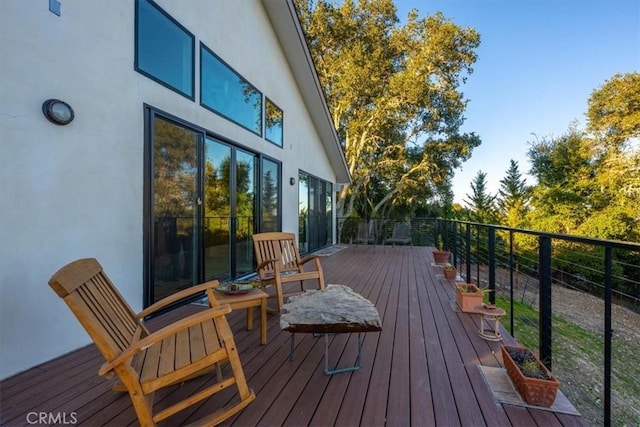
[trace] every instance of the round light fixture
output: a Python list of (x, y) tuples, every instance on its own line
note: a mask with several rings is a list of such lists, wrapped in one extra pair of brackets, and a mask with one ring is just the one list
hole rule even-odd
[(46, 118), (53, 123), (59, 125), (66, 125), (70, 123), (74, 118), (74, 112), (71, 106), (65, 102), (57, 99), (49, 99), (44, 102), (42, 106), (42, 110)]

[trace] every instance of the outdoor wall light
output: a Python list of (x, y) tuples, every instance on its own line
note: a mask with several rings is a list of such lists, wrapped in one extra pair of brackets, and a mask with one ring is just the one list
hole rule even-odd
[(290, 177), (290, 180), (289, 181), (291, 186), (295, 185), (296, 180), (295, 179), (294, 177)]
[(48, 120), (57, 125), (66, 125), (70, 123), (74, 118), (74, 112), (71, 106), (65, 102), (57, 99), (48, 99), (43, 103), (42, 108), (43, 113)]

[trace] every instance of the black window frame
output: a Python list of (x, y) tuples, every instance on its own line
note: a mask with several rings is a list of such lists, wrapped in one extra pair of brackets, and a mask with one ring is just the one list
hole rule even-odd
[[(135, 5), (134, 54), (134, 69), (139, 73), (155, 81), (165, 87), (195, 102), (195, 35), (187, 29), (157, 4), (152, 0), (136, 0)], [(139, 58), (140, 53), (138, 48), (139, 44), (139, 10), (143, 1), (154, 8), (163, 15), (173, 24), (191, 39), (191, 93), (188, 93), (177, 87), (163, 80), (151, 72), (140, 67)]]
[[(264, 136), (265, 140), (281, 148), (285, 147), (284, 146), (284, 112), (282, 108), (281, 108), (274, 102), (269, 97), (265, 96), (264, 107), (264, 116), (265, 114), (264, 123)], [(268, 104), (274, 105), (273, 106), (280, 111), (282, 117), (281, 120), (281, 140), (280, 142), (272, 140), (267, 136), (268, 134), (267, 130), (268, 126), (267, 116), (268, 114)]]
[[(201, 41), (199, 45), (200, 62), (199, 69), (200, 73), (199, 92), (200, 106), (212, 112), (217, 115), (226, 119), (241, 127), (262, 138), (263, 137), (265, 102), (264, 103), (265, 96), (257, 87), (239, 73), (211, 49)], [(223, 112), (217, 110), (213, 107), (206, 104), (203, 100), (203, 79), (206, 77), (203, 68), (203, 52), (205, 52), (212, 56), (256, 92), (260, 95), (260, 107), (258, 117), (260, 122), (256, 129), (251, 128), (229, 116)]]

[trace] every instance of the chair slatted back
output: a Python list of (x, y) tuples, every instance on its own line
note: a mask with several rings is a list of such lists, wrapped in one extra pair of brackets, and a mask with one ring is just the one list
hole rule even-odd
[(95, 343), (99, 350), (107, 360), (111, 360), (127, 348), (132, 341), (148, 334), (146, 329), (103, 271), (102, 267), (96, 259), (88, 258), (75, 261), (63, 267), (54, 274), (48, 284), (64, 300)]
[[(268, 260), (279, 260), (281, 263), (281, 271), (286, 272), (293, 271), (300, 272), (300, 257), (295, 238), (295, 234), (291, 233), (277, 232), (268, 232), (253, 235), (254, 247), (256, 256), (256, 260), (258, 264)], [(273, 266), (269, 265), (260, 271), (261, 275), (268, 274), (273, 272)]]
[(392, 238), (406, 239), (411, 237), (411, 227), (410, 223), (409, 223), (403, 222), (405, 223), (396, 223), (394, 226), (392, 234)]

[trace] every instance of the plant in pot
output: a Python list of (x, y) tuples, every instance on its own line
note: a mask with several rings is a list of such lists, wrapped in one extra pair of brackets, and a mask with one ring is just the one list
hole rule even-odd
[(443, 247), (442, 236), (438, 236), (438, 249), (434, 250), (433, 253), (434, 262), (437, 264), (447, 264), (449, 260), (450, 252), (445, 250), (441, 250)]
[(456, 284), (456, 302), (461, 311), (467, 313), (475, 313), (474, 307), (482, 305), (485, 293), (491, 292), (485, 288), (478, 288), (476, 285), (469, 283)]
[(445, 279), (450, 280), (455, 280), (457, 276), (457, 271), (455, 267), (453, 265), (447, 264), (442, 268)]
[(501, 351), (505, 368), (514, 386), (525, 402), (533, 405), (537, 405), (547, 407), (551, 406), (555, 400), (558, 388), (560, 384), (558, 380), (534, 354), (531, 350), (525, 347), (506, 345), (501, 345)]

